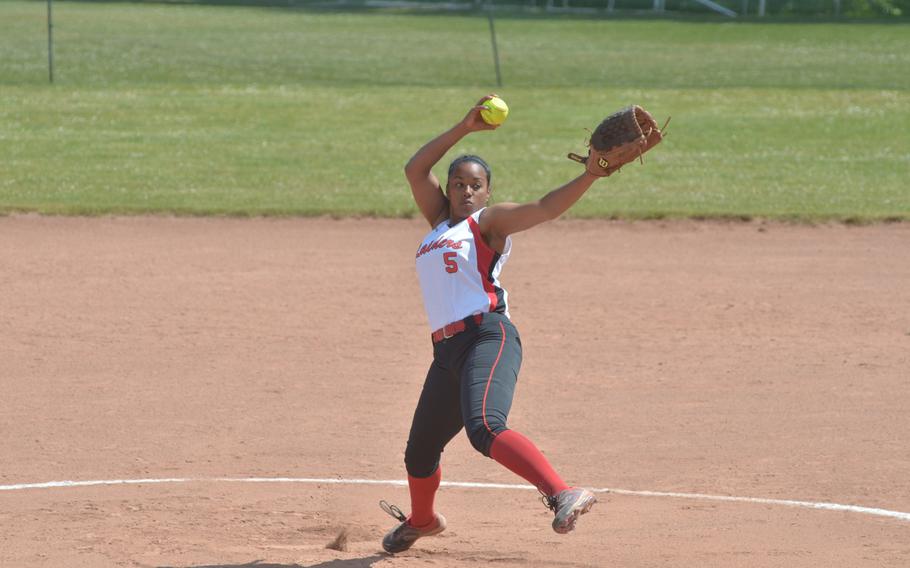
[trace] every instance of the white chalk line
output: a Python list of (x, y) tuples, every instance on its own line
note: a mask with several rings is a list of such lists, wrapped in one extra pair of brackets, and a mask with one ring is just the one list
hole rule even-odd
[[(272, 478), (256, 477), (240, 478), (222, 477), (220, 478), (176, 478), (64, 481), (53, 481), (40, 483), (0, 485), (0, 491), (120, 485), (136, 485), (209, 482), (335, 484), (404, 486), (408, 483), (404, 480), (345, 479), (339, 478), (288, 478), (282, 477)], [(833, 503), (731, 496), (690, 493), (631, 490), (608, 488), (595, 488), (593, 492), (633, 496), (669, 498), (759, 504), (856, 513), (897, 519), (910, 522), (910, 513), (877, 508)], [(465, 488), (517, 490), (537, 490), (530, 485), (443, 481), (441, 486)]]

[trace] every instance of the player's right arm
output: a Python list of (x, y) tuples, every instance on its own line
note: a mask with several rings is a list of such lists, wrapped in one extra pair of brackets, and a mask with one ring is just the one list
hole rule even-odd
[(405, 166), (405, 174), (410, 186), (415, 202), (422, 214), (433, 227), (443, 220), (448, 213), (448, 201), (437, 177), (432, 173), (431, 169), (446, 153), (453, 146), (469, 132), (461, 130), (459, 124), (427, 143), (414, 154)]
[(455, 144), (465, 136), (479, 130), (489, 130), (497, 128), (486, 123), (480, 115), (484, 102), (495, 95), (491, 94), (481, 98), (475, 106), (471, 108), (461, 121), (420, 148), (408, 162), (405, 167), (405, 174), (410, 185), (415, 202), (423, 215), (431, 226), (435, 226), (449, 215), (448, 200), (439, 181), (431, 170)]

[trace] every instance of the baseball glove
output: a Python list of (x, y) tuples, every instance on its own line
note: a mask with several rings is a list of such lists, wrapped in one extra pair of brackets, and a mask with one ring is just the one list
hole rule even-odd
[(619, 170), (626, 164), (637, 159), (661, 141), (664, 134), (650, 114), (639, 106), (633, 105), (608, 116), (598, 126), (588, 141), (588, 156), (583, 156), (573, 153), (568, 154), (569, 159), (585, 164), (587, 172), (597, 176), (606, 177)]

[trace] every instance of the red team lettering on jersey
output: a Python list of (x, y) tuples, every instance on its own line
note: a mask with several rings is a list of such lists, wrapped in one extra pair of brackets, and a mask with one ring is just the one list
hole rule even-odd
[(447, 220), (434, 227), (421, 243), (416, 252), (416, 266), (431, 331), (471, 315), (493, 311), (503, 313), (508, 316), (507, 293), (500, 285), (499, 276), (511, 250), (511, 239), (507, 238), (502, 254), (493, 250), (484, 241), (479, 230), (478, 224), (483, 208), (463, 221), (450, 227)]
[(437, 241), (421, 246), (416, 255), (417, 258), (433, 250), (443, 248), (460, 249), (462, 245), (461, 241), (456, 242), (449, 239), (440, 238)]

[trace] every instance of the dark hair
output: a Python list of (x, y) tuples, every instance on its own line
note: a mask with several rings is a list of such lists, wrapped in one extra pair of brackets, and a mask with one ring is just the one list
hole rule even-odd
[(481, 166), (485, 172), (488, 186), (491, 184), (492, 173), (489, 165), (481, 158), (475, 155), (462, 155), (451, 162), (451, 163), (448, 169), (448, 177), (450, 178), (458, 165), (465, 162), (472, 162)]

